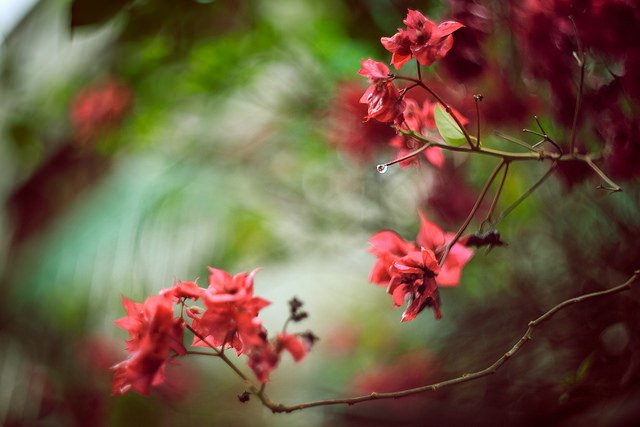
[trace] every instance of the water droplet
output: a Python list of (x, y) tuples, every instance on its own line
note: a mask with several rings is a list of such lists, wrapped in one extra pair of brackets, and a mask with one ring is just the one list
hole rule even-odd
[(378, 173), (383, 174), (387, 172), (388, 166), (385, 164), (378, 164), (376, 168), (378, 172)]

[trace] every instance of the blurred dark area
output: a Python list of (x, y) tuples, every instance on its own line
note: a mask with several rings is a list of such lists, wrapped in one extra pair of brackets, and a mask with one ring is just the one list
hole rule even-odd
[[(620, 285), (640, 266), (640, 144), (639, 133), (640, 4), (623, 0), (475, 1), (271, 0), (91, 0), (13, 1), (0, 5), (0, 54), (0, 193), (4, 207), (0, 220), (0, 290), (0, 426), (214, 425), (335, 426), (494, 425), (640, 426), (640, 291), (636, 282), (631, 290), (570, 306), (536, 329), (532, 340), (492, 376), (406, 399), (316, 408), (290, 414), (272, 414), (254, 401), (238, 403), (244, 385), (223, 365), (192, 359), (171, 365), (167, 383), (149, 396), (111, 396), (111, 367), (124, 357), (124, 335), (112, 322), (123, 315), (120, 295), (139, 301), (176, 281), (205, 277), (207, 264), (235, 272), (262, 266), (255, 291), (274, 303), (265, 313), (265, 324), (275, 330), (286, 317), (286, 301), (294, 295), (303, 299), (311, 316), (306, 322), (321, 339), (309, 357), (298, 365), (284, 362), (269, 388), (273, 398), (289, 403), (414, 387), (486, 368), (503, 354), (523, 335), (529, 322), (566, 299)], [(423, 71), (424, 80), (467, 118), (474, 135), (478, 123), (473, 94), (483, 94), (479, 115), (483, 144), (508, 150), (523, 149), (496, 136), (496, 130), (534, 144), (538, 140), (521, 129), (536, 129), (535, 114), (563, 151), (568, 152), (575, 119), (577, 152), (592, 154), (595, 163), (624, 190), (611, 195), (599, 188), (601, 178), (583, 163), (562, 162), (553, 176), (497, 226), (506, 246), (477, 250), (458, 287), (441, 290), (444, 319), (437, 321), (424, 314), (404, 325), (383, 292), (366, 281), (374, 258), (367, 254), (367, 237), (381, 229), (394, 229), (406, 237), (416, 235), (419, 207), (448, 231), (455, 231), (466, 217), (494, 164), (491, 159), (447, 153), (442, 169), (425, 163), (379, 175), (374, 165), (392, 159), (394, 130), (376, 121), (363, 122), (367, 107), (359, 101), (367, 83), (356, 76), (362, 59), (371, 58), (388, 63), (391, 57), (379, 42), (399, 29), (408, 8), (420, 10), (436, 22), (451, 19), (464, 23), (447, 58)], [(498, 207), (504, 210), (546, 172), (548, 164), (522, 161), (511, 168)], [(574, 115), (579, 86), (581, 51), (586, 60), (580, 110)], [(419, 103), (427, 96), (410, 92)], [(413, 73), (411, 63), (401, 73)]]

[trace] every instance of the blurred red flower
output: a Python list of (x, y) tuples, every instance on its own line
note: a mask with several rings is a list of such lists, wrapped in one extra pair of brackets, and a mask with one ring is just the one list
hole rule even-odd
[(74, 98), (70, 110), (71, 120), (77, 137), (81, 142), (94, 138), (106, 130), (118, 126), (126, 115), (133, 101), (133, 93), (130, 87), (110, 77), (104, 82), (86, 88), (78, 92)]
[(148, 394), (151, 386), (158, 385), (164, 381), (164, 370), (171, 352), (180, 355), (187, 353), (183, 343), (183, 320), (173, 316), (173, 305), (170, 298), (163, 296), (150, 296), (142, 303), (136, 303), (122, 296), (123, 305), (128, 315), (116, 321), (116, 325), (129, 332), (130, 338), (127, 342), (127, 350), (130, 354), (129, 358), (113, 367), (114, 372), (113, 394), (122, 394), (130, 390), (143, 394)]

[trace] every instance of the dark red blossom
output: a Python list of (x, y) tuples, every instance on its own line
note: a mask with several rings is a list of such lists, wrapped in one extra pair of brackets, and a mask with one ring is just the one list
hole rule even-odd
[(233, 276), (224, 271), (210, 267), (209, 287), (202, 293), (201, 297), (206, 309), (199, 318), (192, 310), (187, 313), (193, 318), (192, 326), (201, 336), (206, 338), (206, 344), (196, 335), (193, 345), (198, 346), (222, 346), (233, 347), (239, 355), (248, 348), (261, 344), (262, 321), (257, 317), (260, 310), (271, 303), (261, 298), (253, 296), (253, 278), (257, 270), (250, 273), (240, 273)]
[(160, 295), (173, 297), (176, 301), (177, 300), (184, 298), (195, 300), (199, 299), (203, 293), (205, 289), (199, 287), (196, 282), (190, 281), (179, 281), (171, 288), (164, 289), (160, 291)]
[(402, 114), (405, 107), (405, 103), (403, 98), (393, 82), (393, 77), (389, 75), (389, 69), (385, 64), (368, 59), (363, 61), (359, 74), (367, 78), (371, 84), (360, 99), (360, 103), (367, 104), (368, 107), (366, 119), (367, 121), (373, 118), (381, 122), (394, 122), (398, 124), (402, 122)]
[(398, 29), (397, 33), (390, 37), (381, 37), (381, 42), (386, 49), (392, 53), (392, 64), (398, 70), (414, 56), (422, 66), (427, 66), (444, 57), (453, 45), (452, 33), (465, 25), (454, 21), (446, 21), (438, 25), (426, 18), (421, 12), (409, 9), (407, 16), (403, 22), (407, 26), (406, 29)]
[(114, 375), (113, 394), (122, 394), (130, 390), (143, 394), (148, 394), (151, 387), (161, 384), (165, 377), (164, 371), (171, 352), (175, 354), (182, 355), (186, 353), (183, 343), (183, 320), (173, 316), (173, 304), (171, 298), (166, 296), (150, 296), (142, 303), (137, 303), (123, 297), (123, 305), (128, 315), (116, 321), (116, 325), (128, 331), (131, 338), (127, 341), (127, 350), (130, 354), (129, 358), (113, 367)]
[(329, 115), (326, 121), (328, 125), (327, 140), (338, 149), (344, 152), (354, 160), (369, 164), (377, 150), (386, 145), (389, 140), (394, 134), (393, 129), (385, 124), (374, 120), (363, 122), (363, 118), (368, 114), (367, 106), (359, 102), (362, 95), (361, 86), (355, 83), (344, 83), (338, 86), (335, 97), (328, 111)]
[(262, 338), (262, 342), (248, 350), (247, 354), (249, 358), (248, 364), (260, 382), (264, 383), (268, 381), (271, 372), (278, 364), (280, 360), (281, 354), (284, 350), (288, 351), (296, 362), (302, 360), (308, 352), (311, 346), (311, 342), (301, 335), (282, 333), (278, 334), (274, 344), (266, 339), (266, 331), (263, 330)]
[(396, 233), (388, 230), (374, 234), (369, 240), (371, 246), (370, 250), (377, 258), (370, 275), (370, 282), (387, 287), (387, 291), (392, 297), (396, 306), (400, 306), (408, 299), (409, 303), (402, 317), (402, 322), (414, 319), (417, 314), (426, 307), (433, 307), (436, 319), (441, 317), (438, 286), (455, 286), (459, 283), (462, 269), (474, 253), (471, 250), (460, 243), (454, 244), (441, 267), (436, 258), (444, 253), (445, 243), (454, 237), (450, 234), (446, 234), (436, 225), (430, 222), (423, 213), (420, 213), (421, 224), (416, 243), (407, 241)]

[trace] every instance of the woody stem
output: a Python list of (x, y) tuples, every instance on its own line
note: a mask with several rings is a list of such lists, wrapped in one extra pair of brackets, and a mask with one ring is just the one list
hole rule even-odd
[(485, 184), (480, 194), (468, 216), (451, 241), (446, 244), (444, 251), (439, 262), (439, 266), (442, 267), (451, 249), (462, 235), (477, 212), (486, 194), (492, 183), (503, 166), (507, 164), (507, 160), (502, 159), (494, 169)]

